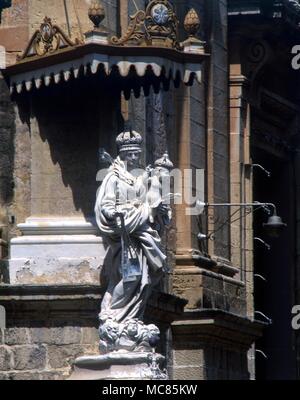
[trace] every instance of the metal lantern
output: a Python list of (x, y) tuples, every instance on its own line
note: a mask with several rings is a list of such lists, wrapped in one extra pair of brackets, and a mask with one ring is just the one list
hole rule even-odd
[(269, 236), (275, 238), (279, 237), (282, 231), (287, 225), (286, 223), (283, 223), (281, 217), (279, 216), (275, 213), (275, 214), (271, 216), (268, 218), (268, 222), (263, 224), (263, 226), (266, 230)]

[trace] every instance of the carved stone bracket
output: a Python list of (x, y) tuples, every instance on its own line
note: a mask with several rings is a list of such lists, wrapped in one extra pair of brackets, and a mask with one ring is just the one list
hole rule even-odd
[(126, 32), (123, 36), (119, 38), (115, 36), (111, 37), (110, 42), (115, 45), (123, 45), (130, 42), (135, 44), (137, 45), (145, 41), (145, 33), (143, 29), (143, 28), (145, 21), (145, 12), (141, 10), (130, 17), (130, 22)]

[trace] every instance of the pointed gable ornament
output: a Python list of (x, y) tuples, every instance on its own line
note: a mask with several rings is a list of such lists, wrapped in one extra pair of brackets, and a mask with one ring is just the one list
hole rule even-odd
[(47, 17), (45, 17), (41, 25), (39, 30), (34, 33), (29, 43), (22, 56), (18, 56), (18, 61), (20, 61), (30, 57), (38, 56), (42, 56), (56, 52), (58, 50), (68, 47), (73, 47), (80, 44), (80, 42), (77, 38), (74, 43), (57, 25), (53, 25), (51, 19)]

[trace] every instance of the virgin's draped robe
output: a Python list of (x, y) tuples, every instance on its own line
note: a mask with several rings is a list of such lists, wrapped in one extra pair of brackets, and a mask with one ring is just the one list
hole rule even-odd
[[(152, 286), (156, 284), (161, 277), (166, 258), (160, 247), (161, 240), (156, 230), (152, 229), (149, 223), (149, 206), (146, 201), (146, 189), (141, 178), (135, 178), (127, 171), (122, 160), (118, 157), (110, 169), (101, 186), (98, 193), (95, 208), (96, 220), (102, 236), (106, 238), (109, 245), (103, 268), (108, 284), (101, 306), (100, 319), (103, 323), (109, 317), (120, 323), (133, 318), (142, 319), (147, 300), (151, 293)], [(115, 210), (124, 213), (125, 226), (139, 260), (142, 274), (136, 281), (123, 283), (121, 265), (121, 232), (117, 220), (111, 216)]]

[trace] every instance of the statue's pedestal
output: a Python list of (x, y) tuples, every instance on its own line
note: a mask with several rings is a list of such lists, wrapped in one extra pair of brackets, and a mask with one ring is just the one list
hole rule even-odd
[[(116, 351), (104, 355), (90, 356), (86, 356), (77, 358), (74, 363), (74, 369), (72, 375), (67, 379), (72, 380), (145, 380), (154, 379), (151, 376), (151, 353), (147, 352), (136, 353), (132, 352), (124, 352)], [(156, 354), (156, 361), (160, 368), (165, 359), (162, 355)]]

